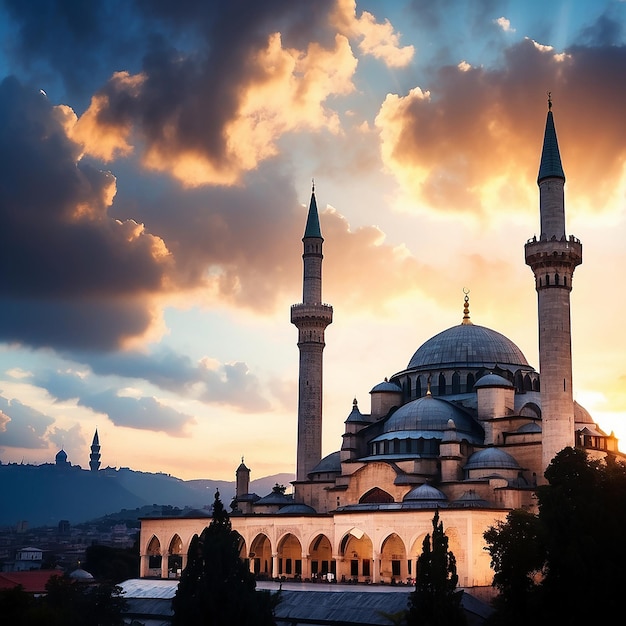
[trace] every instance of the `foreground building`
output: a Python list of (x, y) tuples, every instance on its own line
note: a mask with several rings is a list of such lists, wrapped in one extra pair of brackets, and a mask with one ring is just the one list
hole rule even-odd
[[(544, 470), (558, 452), (568, 446), (581, 446), (594, 456), (619, 455), (616, 438), (603, 432), (573, 399), (570, 312), (570, 296), (575, 268), (582, 262), (582, 242), (566, 234), (563, 171), (550, 101), (538, 178), (541, 233), (525, 244), (525, 259), (534, 274), (538, 305), (540, 375), (528, 362), (516, 344), (498, 332), (472, 322), (467, 292), (461, 323), (432, 337), (416, 350), (405, 368), (372, 387), (370, 412), (362, 412), (355, 399), (346, 421), (341, 449), (325, 457), (321, 457), (322, 400), (322, 359), (326, 328), (332, 321), (333, 308), (322, 301), (323, 238), (313, 189), (303, 240), (303, 301), (291, 307), (291, 322), (298, 328), (299, 374), (297, 469), (293, 496), (286, 496), (279, 488), (264, 498), (249, 493), (250, 470), (242, 462), (237, 471), (237, 493), (233, 505), (232, 525), (242, 536), (242, 558), (249, 559), (251, 570), (263, 576), (397, 584), (412, 579), (425, 534), (431, 532), (433, 514), (437, 508), (456, 561), (460, 585), (467, 587), (489, 586), (493, 576), (482, 533), (514, 508), (534, 506), (534, 489), (543, 479)], [(143, 519), (141, 533), (141, 576), (172, 577), (185, 565), (189, 542), (210, 521), (198, 511), (187, 518)]]

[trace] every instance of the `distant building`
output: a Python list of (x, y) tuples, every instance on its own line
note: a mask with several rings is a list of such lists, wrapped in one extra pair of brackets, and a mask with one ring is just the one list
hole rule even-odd
[[(417, 561), (437, 508), (456, 561), (461, 587), (490, 586), (493, 574), (482, 534), (514, 508), (535, 509), (535, 490), (552, 458), (566, 446), (579, 446), (595, 458), (611, 456), (624, 458), (615, 437), (602, 431), (585, 409), (573, 401), (570, 314), (570, 295), (575, 268), (582, 262), (582, 243), (565, 232), (564, 176), (550, 102), (538, 175), (541, 233), (525, 244), (525, 260), (533, 272), (538, 301), (539, 355), (541, 374), (533, 368), (515, 343), (494, 330), (472, 323), (467, 292), (460, 324), (438, 333), (419, 347), (401, 370), (372, 387), (370, 412), (362, 412), (355, 398), (347, 416), (340, 449), (321, 458), (322, 401), (322, 360), (326, 327), (332, 322), (333, 308), (321, 300), (323, 240), (313, 188), (303, 240), (303, 301), (291, 308), (291, 321), (298, 328), (299, 374), (297, 469), (293, 498), (276, 491), (263, 498), (248, 493), (249, 470), (242, 462), (237, 471), (237, 490), (231, 522), (241, 536), (241, 556), (249, 560), (251, 570), (262, 576), (313, 579), (321, 577), (372, 583), (406, 581), (415, 577)], [(209, 521), (201, 516), (141, 520), (141, 576), (170, 577), (174, 560), (181, 559), (184, 568), (190, 541)]]
[(72, 464), (67, 460), (68, 458), (67, 453), (62, 449), (55, 455), (55, 465), (58, 467), (68, 467)]
[(3, 565), (3, 571), (8, 572), (20, 572), (24, 571), (37, 570), (41, 569), (43, 558), (43, 550), (35, 547), (24, 547), (17, 550), (13, 561), (6, 561)]

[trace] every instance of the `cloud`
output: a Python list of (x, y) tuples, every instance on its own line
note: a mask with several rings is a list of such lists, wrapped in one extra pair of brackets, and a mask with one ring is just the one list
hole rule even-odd
[(55, 426), (51, 428), (48, 433), (48, 439), (58, 447), (67, 450), (84, 450), (87, 443), (81, 429), (80, 424), (77, 423), (66, 429)]
[[(507, 49), (503, 66), (493, 69), (478, 67), (444, 67), (439, 72), (436, 90), (427, 91), (416, 87), (404, 96), (389, 94), (381, 106), (376, 122), (381, 138), (381, 154), (386, 166), (409, 194), (413, 194), (423, 206), (440, 213), (496, 217), (504, 204), (510, 210), (532, 210), (533, 204), (507, 205), (514, 197), (526, 198), (536, 177), (542, 138), (539, 130), (547, 112), (545, 96), (547, 89), (552, 91), (559, 142), (566, 157), (564, 164), (566, 175), (575, 181), (579, 201), (598, 208), (613, 204), (623, 191), (615, 188), (614, 180), (619, 180), (626, 160), (626, 130), (621, 122), (626, 102), (626, 87), (617, 79), (626, 60), (626, 47), (615, 46), (600, 48), (571, 47), (564, 55), (526, 40)], [(604, 122), (615, 130), (611, 133), (597, 133), (596, 112), (581, 118), (581, 111), (602, 112)]]
[(108, 213), (115, 191), (115, 178), (109, 173), (98, 170), (81, 160), (80, 147), (68, 138), (66, 130), (71, 113), (66, 107), (55, 107), (41, 94), (20, 84), (15, 78), (6, 78), (0, 85), (0, 113), (3, 123), (0, 139), (0, 151), (11, 158), (4, 161), (0, 174), (0, 262), (4, 269), (0, 281), (0, 339), (49, 346), (63, 345), (109, 347), (121, 346), (126, 339), (147, 332), (157, 316), (150, 296), (165, 289), (171, 259), (162, 239), (146, 232), (144, 227), (131, 219), (122, 221), (111, 218)]
[(44, 449), (48, 447), (46, 432), (49, 426), (54, 422), (53, 418), (42, 413), (33, 408), (26, 405), (16, 399), (10, 400), (0, 395), (0, 420), (4, 428), (0, 428), (0, 446), (33, 449)]
[(516, 32), (516, 29), (511, 27), (510, 20), (502, 16), (492, 21), (496, 24), (505, 32), (509, 32), (513, 33)]
[(360, 16), (356, 16), (356, 0), (338, 0), (335, 11), (331, 15), (331, 23), (336, 26), (341, 34), (359, 40), (359, 48), (362, 53), (383, 60), (388, 67), (405, 67), (413, 58), (415, 51), (413, 45), (399, 46), (400, 35), (386, 18), (382, 24), (378, 22), (373, 14), (367, 11), (362, 11)]
[(115, 389), (108, 389), (101, 392), (88, 395), (81, 398), (78, 403), (97, 412), (105, 414), (116, 425), (140, 430), (159, 431), (178, 437), (189, 436), (188, 427), (196, 423), (196, 419), (192, 416), (178, 411), (166, 405), (154, 397), (147, 397), (135, 398), (118, 395)]
[[(185, 427), (195, 423), (195, 418), (168, 408), (156, 399), (142, 396), (140, 392), (133, 394), (112, 391), (114, 378), (131, 379), (147, 382), (164, 391), (178, 395), (186, 401), (195, 400), (207, 404), (226, 406), (245, 413), (258, 413), (271, 409), (271, 404), (264, 393), (259, 380), (243, 362), (221, 363), (208, 358), (194, 362), (187, 356), (161, 346), (153, 354), (130, 351), (115, 353), (83, 353), (79, 356), (91, 371), (79, 371), (75, 366), (65, 370), (42, 369), (30, 375), (29, 382), (44, 389), (58, 401), (76, 400), (78, 404), (105, 414), (114, 422), (132, 426), (132, 420), (122, 421), (117, 403), (123, 404), (125, 408), (136, 403), (137, 407), (148, 406), (162, 417), (154, 429), (177, 433), (183, 432)], [(135, 428), (150, 428), (139, 420)], [(138, 417), (140, 411), (138, 407), (130, 413)], [(113, 395), (123, 396), (124, 400), (113, 400)], [(110, 410), (102, 403), (106, 400), (109, 404)], [(169, 419), (170, 425), (166, 428)]]
[[(77, 123), (72, 135), (83, 144), (87, 153), (104, 160), (132, 151), (131, 135), (141, 147), (141, 157), (145, 168), (170, 174), (188, 186), (211, 184), (230, 185), (240, 182), (243, 173), (254, 169), (263, 161), (277, 154), (277, 141), (283, 134), (295, 131), (324, 129), (337, 134), (339, 126), (338, 114), (325, 105), (329, 97), (349, 94), (353, 90), (352, 79), (357, 63), (346, 38), (338, 34), (327, 47), (311, 41), (304, 50), (286, 47), (280, 32), (271, 32), (242, 58), (239, 50), (236, 61), (222, 58), (233, 54), (231, 46), (219, 57), (204, 58), (185, 55), (178, 50), (161, 45), (145, 57), (142, 73), (134, 75), (118, 71), (93, 98), (89, 108)], [(224, 64), (233, 66), (233, 75), (224, 71)]]

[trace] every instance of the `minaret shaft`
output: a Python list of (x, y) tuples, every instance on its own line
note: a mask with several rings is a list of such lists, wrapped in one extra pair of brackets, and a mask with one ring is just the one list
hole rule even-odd
[(325, 346), (325, 329), (332, 321), (332, 307), (322, 303), (322, 250), (323, 240), (319, 226), (319, 219), (315, 197), (313, 191), (303, 242), (303, 303), (291, 306), (291, 321), (298, 329), (299, 367), (298, 429), (296, 481), (306, 481), (309, 473), (321, 460), (322, 442), (322, 406), (323, 350)]
[(559, 450), (575, 444), (574, 406), (572, 384), (572, 369), (570, 299), (574, 270), (582, 261), (582, 243), (572, 236), (567, 237), (565, 233), (564, 175), (562, 170), (552, 112), (549, 110), (538, 181), (540, 197), (540, 213), (541, 233), (539, 239), (535, 237), (525, 245), (525, 260), (534, 273), (538, 302), (539, 349), (542, 423), (542, 463), (545, 470)]

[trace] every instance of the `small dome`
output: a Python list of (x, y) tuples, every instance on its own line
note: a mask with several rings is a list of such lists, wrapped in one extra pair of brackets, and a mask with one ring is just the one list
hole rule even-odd
[(254, 504), (255, 506), (260, 505), (285, 505), (293, 503), (293, 499), (292, 497), (279, 492), (274, 491), (269, 494), (257, 500)]
[(390, 382), (385, 378), (385, 380), (375, 386), (371, 389), (370, 394), (375, 393), (402, 393), (402, 390), (397, 384)]
[(93, 575), (85, 570), (81, 568), (77, 568), (77, 569), (73, 571), (68, 575), (71, 579), (79, 581), (89, 581), (94, 579)]
[(474, 388), (513, 388), (514, 386), (510, 381), (499, 375), (495, 374), (488, 374), (483, 376), (475, 383)]
[(56, 454), (55, 458), (55, 462), (58, 464), (66, 463), (67, 461), (67, 453), (62, 449)]
[(321, 459), (321, 460), (308, 474), (320, 473), (324, 473), (341, 472), (340, 452), (337, 451), (332, 453)]
[(580, 405), (575, 401), (574, 404), (574, 416), (575, 422), (580, 423), (588, 423), (593, 424), (594, 420), (586, 409)]
[(447, 498), (445, 494), (436, 488), (426, 483), (414, 488), (404, 496), (403, 501), (418, 501), (441, 502), (447, 500)]
[(450, 428), (449, 420), (452, 420), (458, 432), (464, 433), (477, 442), (482, 441), (483, 433), (472, 417), (453, 404), (442, 399), (428, 395), (412, 401), (399, 408), (387, 421), (384, 426), (384, 433), (407, 431), (423, 431), (438, 433), (436, 437), (443, 437), (443, 432)]
[(278, 514), (290, 515), (294, 514), (301, 514), (305, 515), (316, 514), (315, 509), (305, 504), (299, 503), (295, 503), (284, 506), (278, 510)]
[(464, 468), (465, 470), (478, 469), (521, 469), (516, 460), (508, 453), (501, 449), (494, 447), (489, 447), (473, 454), (469, 457), (468, 462)]
[(503, 335), (488, 328), (472, 324), (461, 324), (443, 331), (425, 342), (414, 354), (409, 363), (407, 369), (415, 369), (483, 367), (492, 368), (497, 364), (501, 366), (511, 366), (515, 370), (521, 367), (532, 369), (521, 351), (513, 342)]
[(468, 490), (457, 499), (452, 502), (452, 507), (465, 508), (485, 508), (490, 506), (488, 502), (480, 497), (474, 490)]

